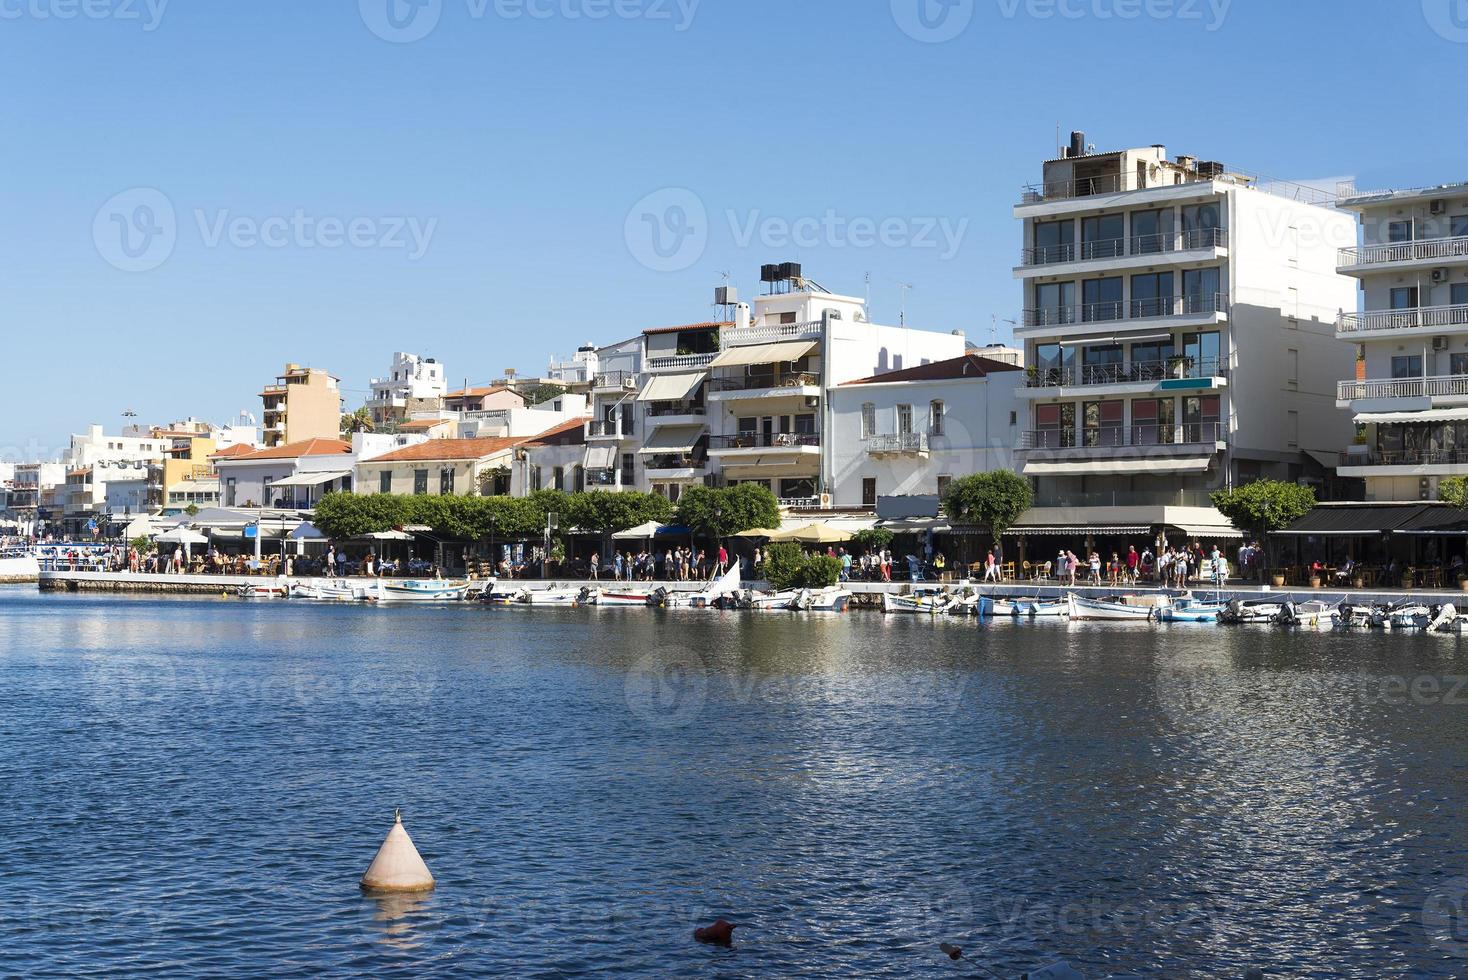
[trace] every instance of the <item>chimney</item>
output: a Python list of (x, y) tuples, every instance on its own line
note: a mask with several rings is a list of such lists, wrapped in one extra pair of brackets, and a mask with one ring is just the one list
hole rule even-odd
[(743, 330), (748, 328), (750, 324), (750, 307), (745, 303), (740, 302), (735, 309), (734, 324), (735, 330)]
[(1069, 156), (1073, 157), (1077, 157), (1085, 155), (1085, 135), (1083, 131), (1072, 131), (1070, 138)]

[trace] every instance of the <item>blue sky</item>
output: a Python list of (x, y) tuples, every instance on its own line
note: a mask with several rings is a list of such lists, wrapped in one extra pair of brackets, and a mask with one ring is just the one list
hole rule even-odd
[[(793, 259), (831, 290), (861, 294), (869, 272), (874, 317), (895, 323), (903, 281), (910, 324), (988, 339), (991, 314), (1013, 318), (1021, 301), (1010, 272), (1020, 241), (1010, 208), (1062, 131), (1084, 129), (1099, 148), (1154, 144), (1286, 179), (1356, 176), (1365, 188), (1468, 179), (1468, 138), (1448, 107), (1468, 51), (1468, 0), (1309, 3), (1268, 0), (962, 0), (921, 0), (833, 0), (390, 0), (344, 0), (213, 3), (149, 0), (0, 0), (0, 179), (0, 304), (9, 372), (0, 459), (53, 452), (90, 421), (117, 427), (125, 410), (158, 422), (190, 414), (222, 421), (243, 408), (258, 411), (258, 389), (288, 360), (329, 368), (356, 401), (398, 348), (441, 357), (454, 381), (541, 370), (549, 355), (711, 315), (711, 292), (726, 270), (746, 294), (757, 291), (759, 263)], [(663, 220), (669, 255), (652, 251), (639, 207)], [(1441, 106), (1404, 114), (1402, 93), (1439, 92)]]

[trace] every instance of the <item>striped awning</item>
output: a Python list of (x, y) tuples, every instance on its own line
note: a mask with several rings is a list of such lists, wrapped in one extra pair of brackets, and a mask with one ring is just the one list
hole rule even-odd
[(1144, 525), (1122, 524), (1115, 525), (1090, 524), (1086, 525), (1053, 525), (1013, 526), (1004, 532), (1006, 537), (1055, 536), (1081, 537), (1094, 536), (1145, 535), (1150, 535), (1151, 527)]
[(818, 345), (816, 341), (802, 340), (729, 348), (718, 355), (710, 362), (710, 367), (718, 368), (759, 365), (795, 361), (815, 349)]

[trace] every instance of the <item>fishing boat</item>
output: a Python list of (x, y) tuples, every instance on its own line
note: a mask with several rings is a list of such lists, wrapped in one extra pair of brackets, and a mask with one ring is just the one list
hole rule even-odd
[(1357, 603), (1347, 603), (1340, 606), (1341, 622), (1342, 626), (1349, 629), (1364, 629), (1372, 627), (1376, 610), (1374, 606)]
[(994, 599), (983, 595), (974, 588), (964, 588), (955, 594), (945, 611), (948, 615), (963, 616), (976, 616), (980, 618), (989, 618), (995, 615), (994, 610)]
[(882, 609), (884, 613), (935, 614), (944, 612), (953, 600), (953, 596), (944, 588), (919, 587), (905, 594), (882, 593)]
[(1297, 603), (1285, 602), (1277, 619), (1281, 624), (1298, 628), (1325, 631), (1333, 630), (1341, 620), (1339, 606), (1316, 600)]
[(850, 591), (835, 587), (820, 589), (802, 589), (791, 608), (797, 611), (816, 612), (846, 612), (853, 594)]
[(384, 579), (378, 581), (378, 601), (396, 603), (415, 602), (432, 603), (459, 601), (463, 599), (468, 588), (467, 583), (436, 579), (418, 580), (391, 580)]
[(1124, 601), (1091, 599), (1067, 593), (1068, 616), (1071, 620), (1118, 621), (1149, 621), (1164, 606), (1157, 606), (1132, 604)]
[(1220, 602), (1207, 602), (1196, 600), (1189, 595), (1177, 599), (1173, 603), (1158, 610), (1157, 619), (1162, 622), (1203, 622), (1216, 623), (1228, 604)]
[(1061, 619), (1069, 617), (1069, 604), (1061, 598), (1050, 600), (1036, 598), (1017, 601), (1015, 615), (1019, 618), (1028, 618), (1032, 619), (1047, 618), (1054, 618)]

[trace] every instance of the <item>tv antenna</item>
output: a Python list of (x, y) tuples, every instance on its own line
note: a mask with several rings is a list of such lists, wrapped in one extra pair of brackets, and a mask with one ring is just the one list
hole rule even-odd
[(900, 325), (905, 327), (905, 308), (907, 292), (914, 288), (914, 284), (906, 282), (898, 282), (897, 284), (901, 291)]

